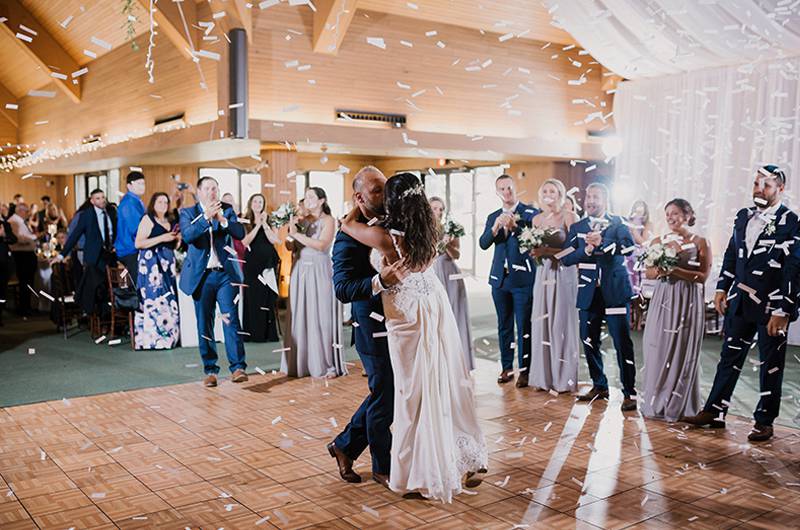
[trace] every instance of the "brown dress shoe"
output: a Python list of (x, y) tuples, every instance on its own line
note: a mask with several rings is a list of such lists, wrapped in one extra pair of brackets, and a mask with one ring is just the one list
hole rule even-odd
[(390, 489), (389, 484), (389, 476), (387, 475), (376, 473), (373, 472), (372, 477), (375, 482), (379, 484), (380, 484), (388, 489)]
[(624, 398), (621, 407), (621, 411), (625, 412), (630, 411), (635, 411), (637, 408), (637, 402), (634, 398), (630, 397), (628, 398)]
[(725, 428), (725, 422), (716, 418), (718, 417), (712, 412), (706, 411), (702, 411), (694, 416), (684, 416), (679, 419), (680, 422), (690, 424), (699, 427), (707, 426), (711, 428)]
[(592, 387), (589, 391), (583, 394), (577, 396), (577, 401), (584, 402), (591, 401), (597, 399), (606, 399), (609, 397), (609, 393), (607, 389), (601, 389), (597, 387)]
[(770, 425), (764, 425), (757, 423), (755, 423), (749, 435), (748, 436), (748, 440), (752, 442), (759, 442), (766, 441), (773, 437), (773, 427)]
[(217, 378), (215, 374), (208, 374), (204, 380), (203, 383), (205, 387), (216, 387), (217, 385)]
[(504, 384), (513, 380), (514, 379), (514, 375), (513, 370), (503, 370), (497, 380), (498, 384)]
[(249, 379), (246, 373), (242, 369), (238, 369), (234, 371), (231, 377), (231, 381), (235, 383), (240, 383), (248, 381)]
[(351, 483), (359, 483), (362, 481), (361, 476), (354, 472), (352, 468), (353, 461), (338, 448), (332, 441), (327, 446), (328, 451), (331, 456), (337, 460), (337, 464), (340, 476), (345, 481)]

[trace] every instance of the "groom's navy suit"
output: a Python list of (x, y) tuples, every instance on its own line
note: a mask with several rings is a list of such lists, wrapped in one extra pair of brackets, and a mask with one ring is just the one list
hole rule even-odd
[(608, 390), (608, 382), (605, 374), (600, 350), (602, 321), (605, 319), (616, 350), (624, 397), (635, 395), (635, 375), (634, 354), (628, 321), (630, 306), (630, 300), (633, 295), (628, 273), (624, 263), (624, 255), (634, 251), (634, 243), (631, 233), (620, 217), (605, 215), (606, 228), (602, 232), (602, 243), (590, 255), (586, 253), (585, 235), (592, 231), (591, 222), (588, 216), (571, 225), (564, 247), (574, 250), (560, 259), (564, 266), (578, 265), (579, 287), (577, 301), (580, 319), (580, 334), (594, 387), (604, 390)]
[(393, 376), (384, 324), (371, 316), (373, 314), (384, 315), (380, 294), (374, 294), (372, 282), (377, 273), (370, 263), (370, 254), (372, 249), (362, 244), (341, 231), (337, 234), (333, 249), (333, 280), (336, 296), (343, 303), (351, 303), (355, 328), (356, 348), (367, 375), (370, 393), (357, 410), (343, 432), (336, 437), (334, 444), (346, 455), (354, 461), (369, 445), (372, 461), (373, 473), (388, 475), (390, 470), (391, 426), (393, 419), (393, 403), (394, 393)]
[(726, 414), (733, 391), (756, 332), (760, 359), (760, 388), (761, 396), (754, 414), (755, 421), (762, 425), (771, 425), (779, 413), (783, 372), (787, 342), (785, 336), (768, 336), (767, 324), (772, 314), (782, 312), (793, 322), (798, 317), (798, 273), (800, 269), (800, 244), (796, 239), (800, 234), (800, 223), (796, 214), (781, 204), (773, 215), (769, 215), (752, 248), (748, 250), (746, 242), (748, 224), (759, 214), (755, 208), (743, 209), (738, 212), (734, 225), (733, 234), (724, 255), (721, 273), (716, 290), (727, 293), (728, 306), (724, 323), (725, 338), (713, 385), (703, 410), (709, 412)]
[(520, 202), (513, 212), (520, 217), (516, 227), (511, 233), (501, 228), (496, 235), (492, 235), (492, 228), (497, 218), (504, 212), (500, 208), (488, 216), (483, 234), (479, 237), (479, 245), (484, 251), (495, 245), (489, 280), (498, 323), (498, 336), (503, 370), (512, 370), (514, 357), (511, 343), (515, 342), (514, 329), (516, 320), (516, 347), (520, 371), (531, 366), (531, 321), (533, 286), (535, 279), (535, 261), (526, 253), (520, 253), (518, 237), (523, 227), (530, 227), (532, 220), (541, 211)]

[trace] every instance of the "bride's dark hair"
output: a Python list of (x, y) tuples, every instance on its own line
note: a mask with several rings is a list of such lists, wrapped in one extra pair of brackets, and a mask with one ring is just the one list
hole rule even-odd
[(385, 229), (398, 231), (403, 233), (402, 251), (409, 267), (413, 269), (418, 269), (428, 265), (437, 254), (437, 244), (440, 238), (439, 229), (425, 193), (423, 183), (412, 173), (400, 173), (387, 180), (384, 191), (384, 201), (387, 214), (384, 224)]

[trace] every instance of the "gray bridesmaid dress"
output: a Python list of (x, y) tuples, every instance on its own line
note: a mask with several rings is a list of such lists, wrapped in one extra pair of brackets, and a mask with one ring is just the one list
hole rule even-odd
[[(704, 330), (704, 288), (702, 284), (669, 278), (658, 281), (649, 305), (643, 338), (644, 370), (644, 385), (639, 394), (640, 409), (644, 417), (675, 422), (682, 416), (694, 416), (701, 408), (701, 398), (699, 384), (698, 362)], [(697, 247), (691, 247), (679, 252), (679, 267), (689, 269), (695, 268), (688, 263), (697, 261), (698, 252)]]
[[(289, 332), (284, 334), (285, 340), (285, 349), (282, 354), (281, 371), (292, 377), (325, 377), (342, 375), (346, 373), (341, 337), (342, 333), (341, 308), (335, 298), (332, 280), (332, 261), (328, 252), (323, 252), (307, 247), (302, 247), (296, 255), (298, 260), (293, 264), (290, 280), (290, 316), (286, 326)], [(305, 235), (319, 240), (322, 226), (318, 219), (309, 225)]]
[[(550, 258), (543, 258), (543, 264), (537, 267), (533, 293), (531, 337), (531, 365), (529, 377), (530, 385), (545, 390), (554, 390), (558, 392), (575, 392), (577, 388), (580, 351), (578, 311), (576, 305), (578, 286), (578, 274), (576, 266), (565, 267), (560, 265), (554, 269)], [(550, 246), (562, 245), (566, 238), (566, 231), (561, 229)]]
[(466, 363), (468, 370), (473, 370), (475, 366), (468, 302), (464, 278), (450, 279), (450, 275), (462, 275), (461, 271), (453, 259), (445, 253), (441, 253), (436, 259), (432, 267), (435, 273), (445, 288), (457, 325), (461, 339)]

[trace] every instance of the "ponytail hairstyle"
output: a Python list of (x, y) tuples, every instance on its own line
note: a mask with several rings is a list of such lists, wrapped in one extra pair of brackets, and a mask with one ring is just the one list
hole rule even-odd
[(406, 172), (395, 175), (387, 180), (384, 191), (384, 200), (387, 216), (384, 222), (384, 227), (388, 230), (395, 230), (403, 233), (403, 253), (409, 267), (413, 269), (418, 269), (426, 266), (437, 256), (437, 244), (441, 236), (439, 227), (424, 191), (424, 185), (415, 175)]
[(331, 215), (331, 210), (327, 200), (327, 196), (325, 191), (319, 187), (310, 187), (306, 189), (313, 191), (319, 200), (324, 200), (324, 203), (322, 205), (322, 211), (324, 214)]
[(691, 227), (695, 225), (696, 221), (696, 216), (692, 206), (687, 200), (680, 198), (675, 198), (670, 201), (665, 205), (665, 209), (671, 205), (673, 205), (679, 209), (687, 218), (687, 225)]

